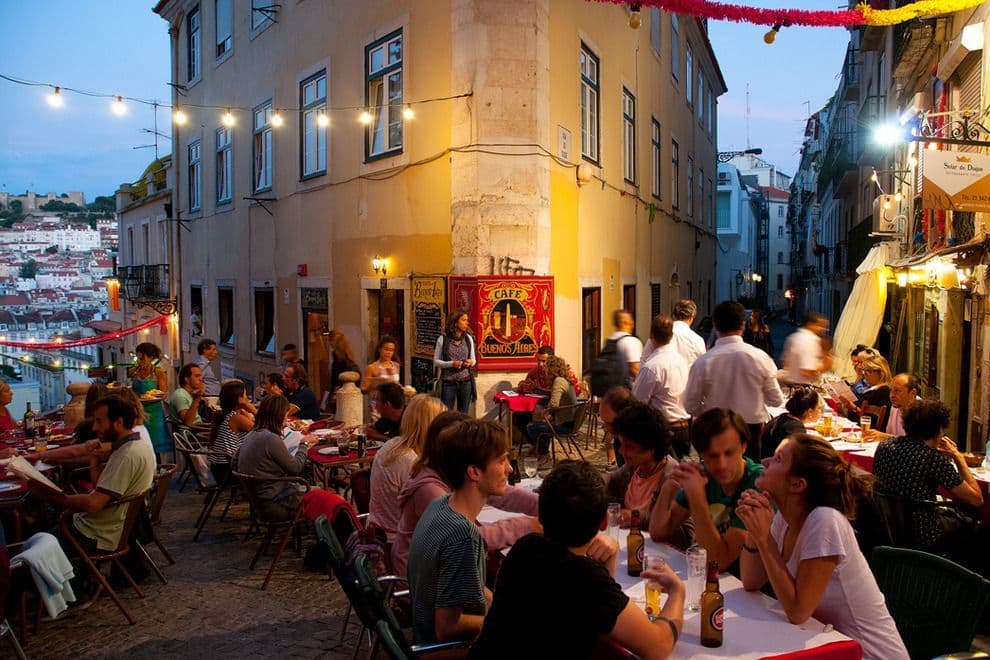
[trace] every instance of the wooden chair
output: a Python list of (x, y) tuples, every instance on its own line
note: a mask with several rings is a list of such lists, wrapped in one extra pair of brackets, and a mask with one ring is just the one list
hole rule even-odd
[[(15, 656), (20, 660), (26, 660), (26, 656), (12, 627), (6, 618), (6, 604), (11, 583), (11, 570), (8, 548), (0, 544), (0, 638), (4, 638), (11, 647)], [(21, 635), (26, 637), (26, 595), (19, 598)]]
[[(176, 464), (162, 464), (157, 467), (157, 472), (151, 492), (152, 498), (149, 508), (149, 515), (151, 526), (152, 539), (166, 560), (173, 566), (176, 562), (160, 540), (156, 530), (161, 521), (161, 511), (168, 492), (171, 479), (176, 471)], [(167, 584), (167, 580), (157, 564), (148, 554), (146, 548), (135, 538), (135, 546), (163, 584)]]
[(928, 546), (928, 539), (924, 538), (919, 527), (918, 520), (920, 516), (928, 516), (937, 519), (940, 511), (952, 509), (965, 509), (965, 505), (951, 501), (938, 501), (920, 500), (874, 491), (875, 501), (882, 517), (890, 544), (896, 547), (909, 548), (934, 552), (933, 548)]
[(370, 483), (371, 468), (363, 468), (352, 472), (349, 476), (349, 486), (353, 502), (356, 509), (359, 514), (365, 514), (369, 513), (371, 492)]
[(61, 537), (62, 542), (68, 544), (98, 582), (99, 586), (94, 598), (98, 596), (101, 590), (106, 590), (131, 625), (135, 625), (137, 621), (100, 570), (99, 563), (112, 562), (123, 575), (139, 597), (143, 598), (144, 594), (135, 582), (120, 560), (120, 558), (128, 554), (130, 550), (128, 541), (130, 537), (141, 506), (148, 492), (144, 492), (139, 494), (124, 497), (117, 501), (116, 506), (125, 507), (125, 517), (117, 547), (110, 551), (100, 551), (92, 555), (88, 554), (76, 538), (76, 532), (72, 523), (73, 511), (64, 511), (60, 519)]
[(872, 428), (879, 431), (883, 431), (886, 427), (887, 421), (888, 406), (877, 406), (869, 404), (863, 404), (860, 418), (865, 415), (870, 417), (873, 425)]
[(269, 519), (261, 514), (264, 502), (259, 493), (259, 488), (265, 484), (282, 483), (293, 483), (303, 486), (307, 493), (310, 489), (310, 485), (301, 477), (286, 476), (282, 477), (266, 477), (254, 476), (232, 471), (231, 474), (242, 487), (250, 503), (252, 522), (260, 528), (265, 528), (265, 534), (258, 549), (251, 562), (249, 569), (253, 570), (259, 558), (268, 549), (278, 532), (284, 530), (284, 535), (278, 544), (276, 552), (262, 586), (262, 590), (266, 589), (273, 573), (278, 560), (283, 552), (297, 525), (303, 518), (301, 505), (290, 519)]
[[(550, 435), (552, 436), (551, 449), (554, 465), (557, 461), (556, 454), (556, 445), (560, 444), (564, 449), (565, 453), (570, 457), (569, 446), (576, 450), (582, 461), (586, 459), (578, 442), (582, 434), (582, 430), (591, 402), (587, 400), (582, 400), (574, 404), (546, 409)], [(562, 418), (566, 411), (573, 411), (573, 420), (570, 431), (558, 430), (559, 424), (558, 420)]]

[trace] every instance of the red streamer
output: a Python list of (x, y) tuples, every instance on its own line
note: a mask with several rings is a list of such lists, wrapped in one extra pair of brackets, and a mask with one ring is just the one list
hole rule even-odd
[(163, 329), (167, 327), (168, 315), (161, 315), (135, 326), (118, 331), (74, 340), (55, 342), (0, 341), (0, 346), (20, 348), (35, 350), (55, 350), (99, 344), (114, 341), (152, 327), (158, 325)]
[[(820, 11), (793, 9), (769, 9), (743, 6), (707, 0), (642, 0), (638, 3), (644, 7), (648, 6), (660, 8), (672, 13), (685, 14), (709, 19), (751, 23), (768, 26), (777, 26), (849, 27), (861, 25), (865, 22), (863, 14), (853, 9)], [(628, 0), (594, 0), (598, 2), (608, 2), (613, 4), (628, 5)]]

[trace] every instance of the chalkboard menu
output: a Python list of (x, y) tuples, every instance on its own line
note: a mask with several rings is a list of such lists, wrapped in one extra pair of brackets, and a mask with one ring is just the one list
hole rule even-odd
[(413, 355), (432, 358), (438, 336), (443, 332), (445, 320), (446, 288), (446, 283), (442, 277), (418, 277), (412, 279), (412, 299), (414, 322)]

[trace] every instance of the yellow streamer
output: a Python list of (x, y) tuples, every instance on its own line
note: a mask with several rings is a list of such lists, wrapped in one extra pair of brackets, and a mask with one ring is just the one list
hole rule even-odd
[(902, 23), (917, 18), (923, 18), (965, 10), (982, 4), (985, 0), (922, 0), (900, 8), (884, 10), (874, 10), (869, 4), (861, 3), (855, 8), (863, 15), (865, 24), (873, 26), (890, 26)]

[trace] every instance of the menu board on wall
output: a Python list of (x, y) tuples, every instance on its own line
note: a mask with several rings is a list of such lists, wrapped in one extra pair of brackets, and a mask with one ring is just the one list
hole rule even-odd
[(416, 356), (432, 358), (438, 336), (443, 332), (446, 319), (445, 315), (446, 295), (446, 283), (443, 277), (414, 277), (412, 281), (413, 334), (412, 353)]
[(554, 340), (554, 293), (553, 278), (541, 276), (522, 277), (476, 276), (476, 277), (449, 277), (451, 310), (467, 310), (476, 336), (478, 370), (526, 370), (531, 368), (538, 348), (546, 344), (552, 345)]

